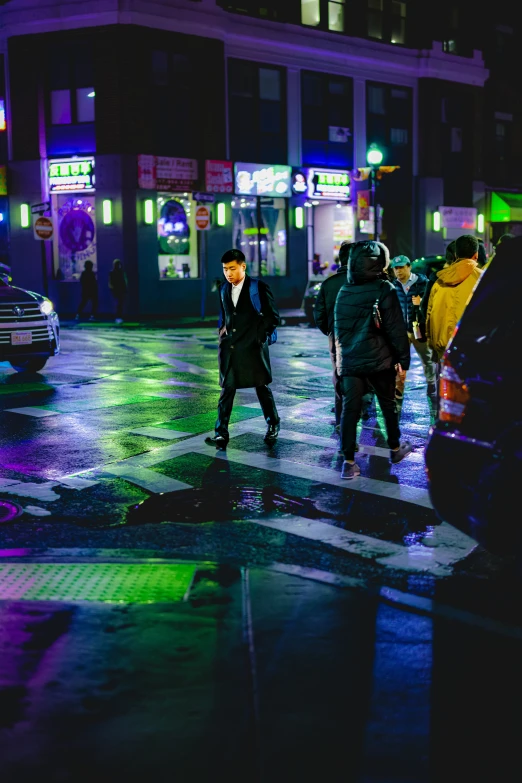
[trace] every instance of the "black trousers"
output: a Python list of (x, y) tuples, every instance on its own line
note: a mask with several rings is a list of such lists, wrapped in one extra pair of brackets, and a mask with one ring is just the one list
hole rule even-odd
[[(218, 416), (215, 426), (215, 433), (228, 439), (229, 436), (228, 427), (232, 410), (234, 398), (236, 393), (236, 387), (227, 385), (222, 388), (218, 406)], [(275, 424), (279, 422), (279, 418), (272, 392), (268, 385), (255, 387), (262, 411), (267, 424)]]
[(357, 431), (357, 425), (361, 412), (364, 395), (368, 392), (370, 387), (374, 390), (384, 417), (387, 433), (388, 444), (391, 450), (400, 446), (400, 438), (399, 419), (396, 406), (395, 395), (395, 383), (396, 373), (394, 367), (380, 372), (367, 375), (353, 376), (345, 376), (341, 378), (343, 401), (341, 421), (341, 450), (346, 460), (354, 460)]
[(94, 293), (82, 293), (82, 297), (77, 311), (80, 316), (83, 312), (83, 311), (89, 302), (91, 302), (91, 311), (93, 316), (97, 315), (98, 307), (98, 295)]

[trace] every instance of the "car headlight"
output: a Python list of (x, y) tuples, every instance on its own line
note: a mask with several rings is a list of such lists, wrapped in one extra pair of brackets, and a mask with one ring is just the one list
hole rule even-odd
[(46, 299), (45, 300), (41, 302), (39, 306), (41, 314), (48, 315), (54, 310), (53, 304), (50, 300)]

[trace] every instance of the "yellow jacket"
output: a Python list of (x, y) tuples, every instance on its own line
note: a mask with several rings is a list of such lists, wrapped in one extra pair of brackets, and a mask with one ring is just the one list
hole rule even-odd
[(436, 355), (435, 358), (440, 361), (477, 283), (482, 273), (474, 259), (461, 259), (456, 262), (442, 269), (437, 275), (437, 279), (432, 288), (427, 309), (426, 324), (426, 330), (428, 343)]

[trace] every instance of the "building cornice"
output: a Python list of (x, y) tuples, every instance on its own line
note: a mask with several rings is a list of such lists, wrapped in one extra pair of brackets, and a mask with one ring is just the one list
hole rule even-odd
[(441, 43), (434, 42), (431, 50), (411, 49), (304, 27), (292, 24), (272, 22), (228, 13), (217, 6), (214, 0), (202, 0), (196, 3), (185, 0), (91, 0), (87, 6), (84, 0), (13, 0), (0, 10), (0, 37), (4, 39), (14, 36), (118, 24), (137, 25), (221, 40), (225, 44), (226, 55), (290, 67), (317, 70), (345, 75), (410, 84), (421, 78), (439, 79), (482, 87), (488, 77), (481, 53), (475, 50), (473, 58), (465, 58), (443, 52)]

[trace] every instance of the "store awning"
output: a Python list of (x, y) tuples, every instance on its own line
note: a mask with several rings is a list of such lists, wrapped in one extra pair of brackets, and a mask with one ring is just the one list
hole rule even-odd
[(505, 222), (522, 221), (522, 193), (491, 192), (491, 209), (490, 222)]

